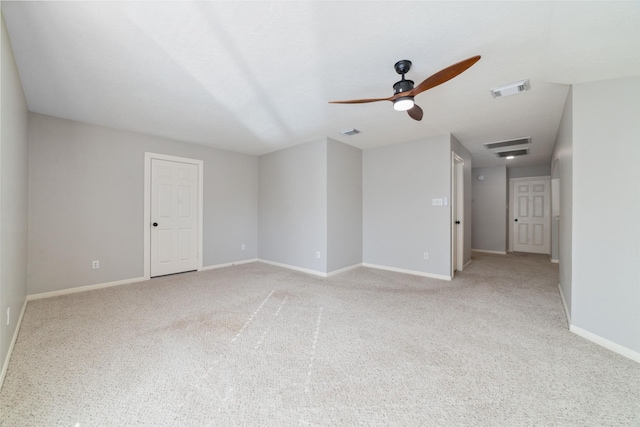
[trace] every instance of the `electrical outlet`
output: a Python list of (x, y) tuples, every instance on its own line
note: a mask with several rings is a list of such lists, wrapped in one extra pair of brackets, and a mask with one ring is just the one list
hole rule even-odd
[(6, 323), (8, 327), (10, 324), (10, 317), (11, 319), (10, 313), (11, 307), (8, 307), (7, 310), (7, 314)]
[(244, 251), (246, 250), (246, 245), (244, 244), (241, 245), (241, 250)]
[(424, 254), (424, 259), (427, 260), (428, 260), (429, 255), (426, 251)]
[(99, 267), (99, 262), (98, 260), (94, 260), (92, 263), (92, 268), (94, 269), (98, 269)]
[(321, 254), (318, 250), (318, 252), (316, 252), (316, 259), (320, 259), (321, 258)]

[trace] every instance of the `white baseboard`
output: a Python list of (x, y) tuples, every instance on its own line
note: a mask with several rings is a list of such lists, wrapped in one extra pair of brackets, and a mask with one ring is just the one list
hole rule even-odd
[(3, 385), (6, 374), (10, 361), (13, 349), (16, 342), (24, 315), (27, 305), (28, 300), (25, 299), (20, 315), (17, 322), (13, 337), (6, 355), (6, 358), (0, 373), (0, 391)]
[(505, 255), (508, 253), (505, 251), (495, 251), (491, 250), (475, 249), (470, 249), (474, 252), (486, 253), (491, 254), (496, 254)]
[(559, 260), (557, 259), (552, 259), (551, 257), (550, 262), (553, 263), (557, 263), (555, 264), (559, 263)]
[(258, 259), (257, 261), (267, 264), (288, 269), (298, 271), (317, 276), (324, 277), (328, 277), (327, 273), (295, 266), (266, 260), (262, 259)]
[(330, 271), (332, 272), (327, 273), (327, 277), (330, 277), (346, 272), (362, 266), (364, 264), (360, 263), (359, 264), (355, 264), (341, 269)]
[(256, 258), (252, 259), (244, 260), (232, 262), (220, 264), (208, 266), (205, 266), (198, 270), (199, 271), (203, 271), (222, 268), (238, 265), (246, 264), (255, 262), (260, 261)]
[[(33, 300), (82, 292), (105, 288), (110, 287), (123, 285), (150, 280), (150, 278), (138, 277), (139, 278), (134, 278), (97, 284), (65, 289), (56, 291), (33, 294), (27, 296), (27, 300)], [(249, 263), (259, 261), (256, 259), (251, 259), (240, 261), (203, 267), (197, 271), (202, 271)]]
[(463, 271), (466, 267), (467, 268), (468, 265), (472, 263), (472, 259), (470, 259), (470, 260), (466, 262), (463, 266)]
[(570, 331), (590, 341), (616, 353), (617, 353), (634, 361), (640, 363), (640, 353), (634, 351), (630, 349), (618, 344), (601, 337), (597, 335), (580, 328), (574, 325), (570, 325)]
[(48, 292), (27, 295), (27, 301), (35, 300), (39, 299), (71, 294), (80, 292), (84, 292), (99, 289), (123, 285), (129, 284), (137, 282), (141, 282), (147, 280), (143, 277), (137, 277), (139, 278), (134, 278), (97, 284), (78, 287)]
[(326, 273), (318, 271), (295, 266), (266, 260), (262, 259), (258, 259), (254, 261), (256, 261), (271, 265), (288, 269), (298, 271), (317, 276), (324, 277), (329, 277), (337, 275), (356, 268), (363, 266), (363, 264), (356, 264), (340, 269), (336, 270)]
[(568, 324), (571, 325), (571, 315), (566, 301), (560, 284), (558, 284), (558, 289), (560, 294)]
[(363, 263), (362, 265), (365, 267), (396, 272), (401, 273), (414, 275), (418, 276), (438, 279), (442, 280), (451, 281), (453, 277), (449, 276), (433, 274), (419, 271), (398, 268), (386, 266), (376, 265), (375, 264)]

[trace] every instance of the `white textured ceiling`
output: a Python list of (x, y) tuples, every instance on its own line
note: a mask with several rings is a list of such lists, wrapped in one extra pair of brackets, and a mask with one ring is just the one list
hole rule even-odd
[[(452, 132), (473, 154), (475, 167), (505, 163), (483, 147), (483, 143), (531, 136), (531, 154), (511, 161), (510, 165), (531, 165), (549, 162), (569, 84), (640, 75), (640, 2), (305, 2), (281, 1), (239, 2), (2, 2), (2, 7), (30, 110), (49, 115), (257, 155), (328, 136), (363, 149)], [(415, 98), (426, 114), (421, 122), (412, 121), (405, 113), (394, 111), (390, 102), (353, 105), (330, 105), (326, 101), (391, 96), (393, 83), (400, 79), (392, 67), (399, 59), (410, 59), (414, 64), (407, 77), (418, 83), (446, 66), (475, 55), (483, 58), (463, 74)], [(531, 80), (530, 92), (494, 100), (488, 89), (527, 78)], [(357, 127), (362, 133), (351, 137), (339, 135), (338, 130)]]

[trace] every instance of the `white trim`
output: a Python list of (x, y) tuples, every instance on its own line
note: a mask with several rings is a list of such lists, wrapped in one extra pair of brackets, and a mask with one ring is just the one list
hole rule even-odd
[(477, 249), (470, 249), (474, 252), (486, 253), (491, 254), (506, 255), (507, 253), (508, 252), (502, 251), (487, 250)]
[(76, 293), (117, 286), (150, 280), (148, 278), (142, 277), (137, 278), (133, 278), (115, 281), (91, 285), (77, 287), (48, 292), (27, 295), (27, 301), (29, 301)]
[[(451, 246), (450, 262), (451, 266), (451, 277), (454, 277), (455, 271), (460, 271), (464, 270), (464, 229), (465, 225), (464, 220), (464, 159), (454, 151), (451, 151), (451, 162), (450, 201), (449, 205), (450, 213), (450, 224)], [(460, 215), (460, 220), (463, 226), (458, 228), (456, 222), (458, 212)], [(457, 236), (454, 242), (454, 234)], [(457, 248), (457, 254), (453, 253)], [(455, 258), (457, 265), (454, 265)]]
[(239, 265), (251, 263), (259, 261), (257, 258), (253, 258), (255, 259), (250, 259), (232, 262), (202, 267), (199, 271), (203, 271), (216, 269)]
[(25, 299), (20, 315), (17, 322), (13, 337), (9, 346), (6, 356), (5, 362), (2, 368), (0, 375), (0, 391), (4, 383), (4, 381), (11, 357), (14, 346), (16, 342), (24, 315), (27, 305), (28, 299)]
[(151, 260), (150, 235), (151, 213), (150, 201), (151, 197), (151, 159), (163, 160), (193, 164), (198, 167), (198, 253), (198, 263), (197, 270), (201, 271), (203, 267), (203, 208), (204, 190), (203, 188), (204, 162), (200, 160), (148, 152), (145, 152), (144, 175), (144, 223), (143, 227), (144, 251), (144, 279), (151, 279)]
[(324, 277), (328, 277), (327, 273), (295, 266), (286, 264), (279, 263), (262, 259), (258, 259), (258, 261), (267, 264), (288, 269), (298, 271), (317, 276)]
[(465, 263), (463, 268), (465, 268), (472, 263), (472, 259), (471, 259)]
[(564, 309), (568, 324), (571, 325), (571, 316), (562, 289), (560, 282), (558, 285), (558, 289), (560, 294)]
[(552, 259), (551, 257), (550, 262), (553, 263), (558, 264), (559, 262), (559, 260), (557, 259)]
[(348, 271), (355, 269), (362, 266), (364, 264), (360, 263), (356, 264), (342, 268), (343, 269), (334, 270), (328, 273), (327, 272), (327, 277), (331, 277)]
[(597, 335), (580, 328), (574, 325), (570, 325), (570, 331), (581, 337), (586, 339), (607, 349), (630, 359), (636, 362), (640, 363), (640, 353), (634, 351), (628, 348), (608, 340)]
[(362, 266), (370, 268), (378, 269), (407, 274), (437, 279), (449, 281), (453, 280), (451, 276), (440, 275), (418, 271), (398, 268), (378, 265), (366, 263), (363, 263)]

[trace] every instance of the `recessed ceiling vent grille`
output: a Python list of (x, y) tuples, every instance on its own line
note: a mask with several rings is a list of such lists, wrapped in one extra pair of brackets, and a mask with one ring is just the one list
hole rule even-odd
[(348, 129), (340, 131), (341, 134), (344, 135), (350, 136), (353, 135), (360, 133), (360, 131), (354, 128), (350, 129)]
[(522, 138), (518, 139), (510, 140), (498, 142), (488, 143), (482, 144), (488, 149), (494, 149), (514, 146), (521, 145), (525, 145), (530, 144), (532, 138)]
[(496, 156), (500, 158), (507, 158), (505, 157), (528, 155), (529, 151), (528, 147), (523, 149), (505, 151), (495, 152)]
[(530, 90), (530, 83), (528, 79), (516, 82), (506, 85), (492, 89), (490, 91), (493, 98), (498, 98), (502, 97), (516, 94), (524, 92)]

